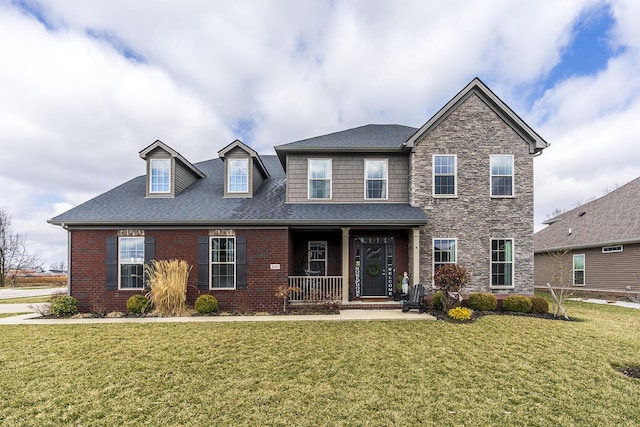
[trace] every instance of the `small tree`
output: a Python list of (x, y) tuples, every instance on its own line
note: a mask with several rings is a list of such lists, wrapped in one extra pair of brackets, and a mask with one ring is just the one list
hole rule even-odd
[(443, 310), (447, 312), (456, 305), (460, 303), (462, 299), (460, 292), (464, 286), (470, 282), (470, 274), (465, 268), (457, 264), (445, 264), (437, 268), (434, 274), (434, 284), (436, 288), (440, 289), (441, 293), (441, 299), (443, 306)]
[(283, 312), (286, 313), (287, 305), (292, 293), (301, 291), (298, 287), (291, 286), (287, 284), (280, 284), (276, 289), (275, 296), (283, 300)]
[(568, 318), (564, 305), (567, 299), (572, 294), (571, 285), (573, 282), (573, 268), (568, 255), (570, 252), (569, 248), (564, 250), (553, 251), (545, 253), (546, 261), (546, 268), (548, 276), (552, 284), (547, 283), (547, 286), (555, 303), (553, 307), (553, 313), (555, 317), (561, 317)]
[(27, 238), (25, 234), (14, 233), (12, 229), (12, 222), (11, 218), (5, 211), (0, 209), (0, 287), (6, 287), (8, 280), (15, 284), (16, 280), (16, 272), (23, 269), (37, 266), (38, 256), (30, 254), (27, 250)]

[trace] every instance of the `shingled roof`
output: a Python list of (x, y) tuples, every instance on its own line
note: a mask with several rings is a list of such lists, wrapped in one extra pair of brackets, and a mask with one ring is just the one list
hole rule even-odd
[(534, 252), (542, 252), (563, 249), (575, 249), (619, 244), (640, 242), (640, 177), (600, 198), (544, 222), (549, 225), (534, 235)]
[(194, 183), (174, 198), (145, 198), (145, 176), (139, 176), (50, 220), (51, 224), (72, 226), (77, 225), (112, 226), (179, 225), (249, 226), (262, 225), (293, 226), (298, 225), (384, 226), (417, 225), (426, 223), (426, 217), (422, 210), (407, 204), (381, 204), (377, 203), (343, 204), (330, 203), (320, 204), (285, 204), (285, 175), (278, 158), (273, 155), (260, 156), (270, 175), (252, 198), (224, 198), (224, 164), (220, 158), (194, 164), (206, 177)]
[(283, 166), (286, 162), (286, 154), (293, 152), (307, 152), (311, 149), (315, 152), (379, 152), (408, 151), (405, 145), (406, 141), (416, 132), (417, 128), (394, 124), (369, 124), (363, 126), (285, 144), (274, 147)]

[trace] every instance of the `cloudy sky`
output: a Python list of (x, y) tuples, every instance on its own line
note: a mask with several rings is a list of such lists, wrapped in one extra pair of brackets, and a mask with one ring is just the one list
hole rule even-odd
[(32, 249), (40, 252), (43, 264), (66, 260), (66, 233), (46, 220), (143, 172), (145, 166), (137, 152), (159, 138), (194, 163), (216, 157), (218, 150), (238, 137), (261, 153), (271, 154), (274, 145), (371, 123), (395, 123), (418, 127), (477, 75), (552, 146), (535, 160), (536, 228), (556, 208), (567, 208), (640, 176), (640, 15), (638, 0), (532, 0), (446, 0), (320, 0), (172, 1), (0, 0), (0, 206), (12, 216), (15, 231), (26, 232)]

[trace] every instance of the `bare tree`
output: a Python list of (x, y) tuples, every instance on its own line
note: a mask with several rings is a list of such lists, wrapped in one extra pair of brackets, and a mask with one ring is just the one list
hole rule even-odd
[(0, 209), (0, 287), (5, 287), (8, 281), (15, 284), (16, 278), (16, 272), (23, 269), (33, 267), (37, 265), (38, 256), (30, 254), (27, 250), (27, 238), (26, 234), (14, 233), (12, 229), (12, 222), (11, 218), (5, 211)]
[(564, 305), (568, 297), (571, 296), (572, 291), (571, 286), (573, 282), (573, 268), (569, 257), (570, 249), (549, 252), (545, 254), (546, 260), (546, 270), (552, 284), (548, 283), (546, 284), (555, 302), (554, 309), (554, 316), (558, 317), (561, 315), (566, 319), (568, 319)]

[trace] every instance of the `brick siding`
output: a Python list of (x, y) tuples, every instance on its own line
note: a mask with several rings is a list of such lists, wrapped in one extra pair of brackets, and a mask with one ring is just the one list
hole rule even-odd
[[(240, 229), (235, 231), (236, 236), (245, 236), (247, 240), (247, 288), (240, 290), (218, 290), (202, 291), (197, 289), (197, 236), (208, 235), (208, 229), (162, 229), (146, 229), (145, 236), (155, 236), (155, 259), (179, 259), (184, 260), (193, 267), (188, 279), (187, 294), (187, 304), (192, 306), (198, 296), (205, 293), (214, 295), (218, 299), (221, 311), (266, 311), (273, 312), (281, 310), (282, 301), (275, 297), (275, 287), (288, 281), (288, 250), (289, 238), (287, 229)], [(120, 290), (110, 291), (106, 289), (106, 237), (117, 235), (118, 230), (71, 230), (72, 247), (70, 272), (71, 278), (71, 295), (78, 299), (80, 310), (84, 312), (95, 311), (126, 311), (126, 301), (132, 295), (144, 292), (137, 290)], [(280, 270), (270, 270), (270, 264), (280, 264)]]

